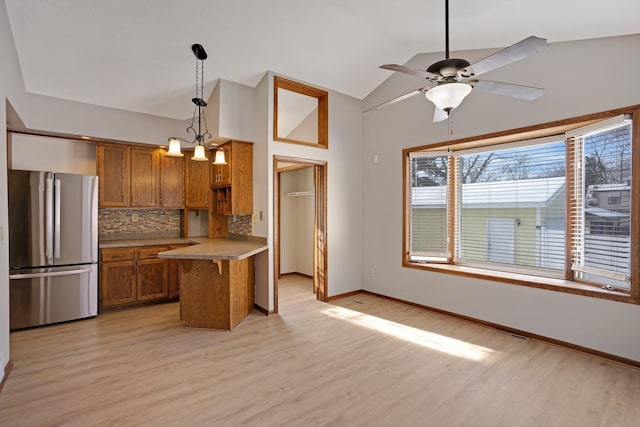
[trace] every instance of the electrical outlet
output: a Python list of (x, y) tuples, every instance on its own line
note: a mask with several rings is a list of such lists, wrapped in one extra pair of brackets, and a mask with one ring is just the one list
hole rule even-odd
[(370, 276), (374, 276), (375, 275), (375, 271), (374, 268), (369, 268), (368, 273)]
[(139, 217), (138, 213), (133, 213), (131, 217), (131, 221), (134, 223), (138, 222), (139, 218)]

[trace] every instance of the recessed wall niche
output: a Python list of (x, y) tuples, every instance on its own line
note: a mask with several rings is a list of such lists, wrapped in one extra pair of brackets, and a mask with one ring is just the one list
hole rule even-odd
[(274, 141), (314, 146), (321, 148), (328, 148), (328, 92), (314, 87), (275, 76), (274, 81)]

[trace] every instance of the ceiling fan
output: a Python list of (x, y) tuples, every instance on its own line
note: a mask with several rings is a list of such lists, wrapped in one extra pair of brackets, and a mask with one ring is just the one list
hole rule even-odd
[(408, 74), (426, 79), (426, 83), (421, 87), (363, 111), (367, 113), (377, 109), (406, 99), (420, 93), (424, 93), (426, 98), (435, 104), (434, 123), (446, 119), (452, 110), (458, 107), (464, 98), (471, 92), (472, 88), (502, 95), (529, 100), (533, 100), (539, 97), (544, 93), (544, 89), (501, 82), (476, 79), (480, 75), (525, 58), (547, 47), (547, 39), (531, 36), (513, 45), (499, 51), (473, 64), (464, 59), (449, 58), (449, 1), (445, 0), (445, 59), (430, 65), (426, 70), (416, 69), (396, 64), (388, 64), (380, 66), (380, 68)]

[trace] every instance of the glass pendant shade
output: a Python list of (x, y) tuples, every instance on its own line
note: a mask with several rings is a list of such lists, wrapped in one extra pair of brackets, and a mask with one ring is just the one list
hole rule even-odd
[(425, 94), (426, 99), (427, 99), (435, 104), (437, 108), (448, 112), (458, 107), (464, 98), (471, 92), (472, 86), (468, 84), (456, 82), (451, 83), (447, 83), (436, 86), (428, 90)]
[(205, 155), (205, 151), (204, 146), (200, 145), (196, 145), (198, 146), (195, 146), (195, 150), (194, 155), (191, 160), (198, 161), (207, 161), (208, 159)]
[(215, 158), (213, 164), (220, 165), (226, 165), (227, 163), (225, 157), (224, 151), (219, 149), (216, 151)]
[(169, 139), (169, 149), (165, 156), (172, 157), (183, 157), (184, 155), (185, 154), (181, 153), (180, 141), (176, 139)]

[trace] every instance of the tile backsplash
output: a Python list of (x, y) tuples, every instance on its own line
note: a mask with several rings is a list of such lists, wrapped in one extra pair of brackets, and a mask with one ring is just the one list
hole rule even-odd
[(253, 228), (252, 219), (252, 215), (233, 215), (228, 217), (227, 222), (227, 232), (233, 234), (252, 235)]
[(182, 226), (182, 217), (181, 210), (156, 209), (152, 208), (148, 209), (112, 209), (104, 208), (99, 210), (98, 221), (98, 228), (100, 240), (116, 240), (134, 238), (161, 238), (180, 237)]

